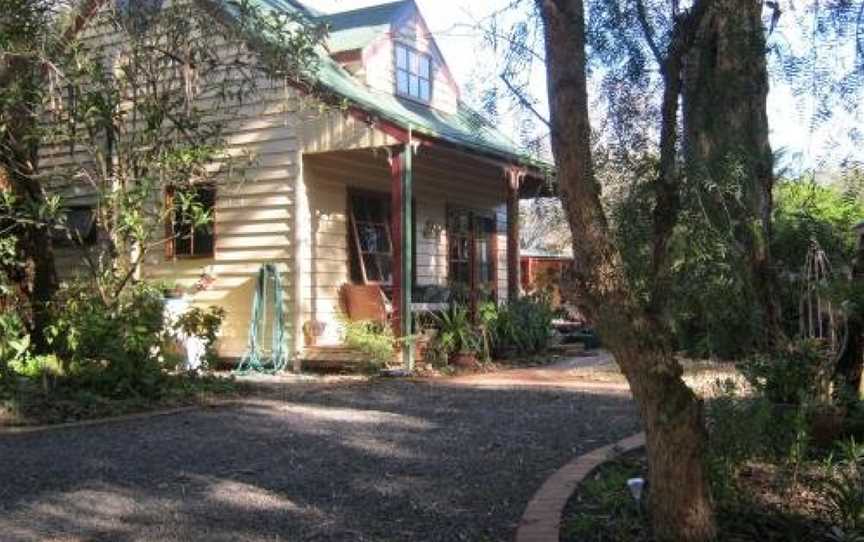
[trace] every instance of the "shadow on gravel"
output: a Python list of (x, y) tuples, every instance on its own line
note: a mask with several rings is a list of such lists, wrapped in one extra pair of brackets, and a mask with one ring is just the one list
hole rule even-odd
[(638, 431), (638, 420), (632, 403), (627, 397), (560, 390), (511, 390), (477, 389), (395, 381), (328, 386), (288, 385), (276, 388), (249, 406), (39, 434), (0, 437), (0, 540), (40, 540), (48, 538), (125, 541), (138, 540), (352, 540), (510, 540), (527, 501), (548, 475), (578, 454)]

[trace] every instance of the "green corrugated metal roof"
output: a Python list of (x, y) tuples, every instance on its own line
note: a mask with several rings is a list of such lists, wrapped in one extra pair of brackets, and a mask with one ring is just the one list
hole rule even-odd
[(400, 1), (332, 14), (322, 15), (316, 18), (317, 21), (327, 24), (330, 31), (328, 39), (328, 48), (334, 53), (365, 48), (376, 39), (390, 31), (392, 26), (403, 12), (412, 4), (411, 0), (400, 0)]
[[(322, 48), (319, 68), (316, 76), (317, 84), (372, 115), (418, 133), (477, 150), (523, 161), (527, 158), (510, 139), (485, 120), (482, 116), (460, 102), (456, 113), (451, 114), (398, 98), (392, 94), (373, 90), (357, 79), (331, 58), (327, 51)], [(362, 23), (368, 23), (373, 29), (377, 22), (397, 15), (399, 10), (413, 2), (406, 0), (399, 2), (327, 16), (347, 27), (363, 28)], [(299, 11), (309, 14), (313, 13), (297, 0), (253, 0), (269, 9)], [(229, 13), (233, 10), (226, 3)]]

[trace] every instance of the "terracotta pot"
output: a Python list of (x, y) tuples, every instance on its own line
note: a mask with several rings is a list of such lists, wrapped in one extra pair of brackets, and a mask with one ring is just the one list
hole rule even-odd
[(456, 367), (465, 368), (475, 368), (479, 365), (479, 361), (473, 353), (461, 352), (450, 355), (450, 363)]

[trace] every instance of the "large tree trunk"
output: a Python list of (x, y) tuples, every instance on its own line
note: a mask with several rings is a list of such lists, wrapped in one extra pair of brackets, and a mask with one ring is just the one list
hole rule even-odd
[[(35, 130), (38, 120), (35, 113), (43, 74), (41, 63), (30, 58), (20, 57), (0, 63), (0, 87), (14, 94), (17, 101), (5, 104), (0, 116), (5, 128), (0, 139), (0, 190), (11, 192), (23, 213), (30, 213), (45, 202), (44, 194), (35, 176), (38, 157), (38, 148)], [(7, 233), (15, 237), (17, 261), (1, 270), (13, 283), (17, 295), (16, 308), (25, 323), (37, 352), (46, 352), (48, 348), (44, 333), (48, 316), (48, 304), (53, 298), (58, 286), (54, 261), (51, 235), (47, 227), (37, 220), (17, 221), (13, 224), (0, 224)]]
[(713, 0), (698, 27), (694, 43), (687, 57), (683, 93), (684, 146), (688, 178), (705, 188), (704, 194), (710, 193), (709, 188), (734, 180), (741, 188), (742, 206), (730, 205), (728, 201), (716, 201), (716, 208), (723, 219), (731, 216), (734, 236), (749, 265), (749, 278), (760, 309), (764, 329), (763, 346), (772, 346), (784, 338), (781, 313), (769, 246), (771, 235), (771, 216), (773, 205), (773, 156), (770, 144), (767, 111), (768, 79), (765, 33), (761, 19), (763, 2), (759, 0)]
[(573, 246), (575, 263), (573, 276), (581, 310), (594, 322), (627, 378), (640, 409), (647, 438), (652, 518), (658, 540), (703, 541), (712, 539), (715, 534), (713, 512), (703, 461), (705, 438), (701, 404), (681, 379), (682, 370), (674, 357), (668, 330), (660, 321), (651, 317), (632, 294), (627, 282), (620, 253), (614, 245), (600, 200), (600, 187), (594, 176), (590, 143), (586, 65), (584, 7), (582, 0), (536, 0), (544, 22), (552, 144), (561, 196), (575, 242)]

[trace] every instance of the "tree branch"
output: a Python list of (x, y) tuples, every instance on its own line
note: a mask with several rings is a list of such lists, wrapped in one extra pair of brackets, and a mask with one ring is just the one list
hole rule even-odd
[(685, 56), (693, 46), (697, 32), (711, 0), (696, 1), (692, 10), (682, 17), (676, 19), (671, 42), (665, 58), (661, 65), (664, 84), (664, 91), (661, 112), (660, 160), (658, 176), (654, 184), (656, 201), (653, 213), (654, 233), (650, 271), (651, 289), (649, 304), (650, 312), (656, 315), (662, 311), (667, 300), (666, 289), (668, 282), (668, 255), (670, 241), (680, 213), (680, 182), (677, 161), (679, 99), (683, 84), (682, 73)]
[(662, 66), (664, 64), (665, 60), (656, 42), (653, 31), (648, 20), (644, 2), (644, 0), (636, 0), (636, 5), (637, 17), (642, 28), (647, 43), (658, 64)]
[(522, 94), (520, 90), (507, 79), (505, 75), (502, 74), (498, 77), (502, 80), (509, 90), (525, 108), (526, 108), (539, 120), (547, 127), (551, 129), (551, 125), (548, 119), (542, 115), (530, 101), (527, 97)]

